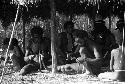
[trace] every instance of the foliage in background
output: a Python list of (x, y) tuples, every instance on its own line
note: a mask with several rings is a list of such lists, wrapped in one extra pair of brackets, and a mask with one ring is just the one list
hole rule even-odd
[[(31, 28), (32, 30), (33, 26), (41, 26), (39, 27), (43, 28), (44, 32), (44, 36), (51, 38), (49, 37), (51, 37), (50, 34), (50, 28), (51, 30), (50, 24), (51, 20), (49, 19), (47, 19), (45, 20), (36, 16), (32, 18), (31, 21), (25, 24), (26, 36), (25, 34), (26, 40), (27, 41), (30, 37), (31, 39), (30, 30)], [(93, 20), (86, 14), (82, 14), (84, 15), (75, 15), (72, 21), (73, 21), (75, 25), (74, 24), (75, 29), (81, 29), (87, 31), (88, 33), (92, 33), (91, 32), (93, 29)], [(62, 14), (59, 14), (57, 11), (56, 16), (56, 25), (57, 29), (56, 27), (58, 33), (59, 33), (64, 31), (63, 26), (66, 21), (70, 20), (70, 17), (68, 17)], [(14, 37), (18, 39), (20, 43), (20, 45), (22, 45), (23, 37), (23, 21), (21, 17), (20, 20), (17, 22), (14, 34)], [(0, 27), (1, 29), (2, 27), (1, 34), (0, 38), (10, 37), (12, 30), (13, 22), (11, 22), (11, 23), (6, 29), (5, 31), (4, 28), (1, 24)], [(116, 24), (119, 19), (118, 17), (112, 16), (111, 19), (112, 23), (111, 21), (111, 31), (114, 32), (115, 27), (116, 29)], [(109, 19), (108, 17), (104, 20), (106, 24), (107, 29), (108, 27), (109, 29)], [(101, 17), (97, 16), (96, 19), (97, 20), (102, 19)], [(0, 21), (1, 23), (2, 25), (2, 21)]]

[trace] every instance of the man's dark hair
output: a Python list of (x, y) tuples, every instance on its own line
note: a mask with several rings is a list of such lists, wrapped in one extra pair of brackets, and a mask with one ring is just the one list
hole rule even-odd
[(73, 36), (76, 37), (83, 39), (86, 37), (88, 38), (88, 33), (86, 31), (82, 30), (75, 29), (73, 32)]
[(34, 26), (31, 30), (31, 35), (34, 36), (34, 34), (37, 34), (41, 36), (43, 35), (43, 29), (39, 26)]
[[(124, 19), (123, 21), (122, 19), (118, 21), (116, 25), (117, 25), (117, 28), (115, 30), (119, 29), (120, 33), (121, 32), (119, 37), (116, 37), (116, 42), (120, 45), (122, 45), (123, 39), (123, 34), (122, 36), (123, 31), (123, 27), (124, 29), (125, 27)], [(125, 46), (125, 41), (124, 44)], [(124, 32), (125, 32), (125, 31), (124, 30)], [(124, 38), (125, 38), (125, 37), (124, 36)]]
[(64, 29), (67, 29), (67, 26), (70, 25), (71, 25), (71, 27), (69, 27), (73, 29), (74, 25), (75, 24), (71, 21), (67, 21), (64, 25)]
[[(18, 45), (18, 40), (16, 38), (12, 38), (11, 45), (16, 46), (14, 45)], [(10, 38), (5, 38), (3, 41), (3, 45), (9, 45)]]
[(106, 25), (105, 27), (105, 22), (103, 20), (99, 20), (94, 22), (94, 27), (96, 31), (96, 32), (100, 33), (106, 31), (107, 29)]

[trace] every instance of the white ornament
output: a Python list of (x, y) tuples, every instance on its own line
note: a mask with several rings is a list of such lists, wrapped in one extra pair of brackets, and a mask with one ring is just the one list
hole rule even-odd
[(20, 5), (25, 5), (25, 0), (16, 0), (18, 1)]

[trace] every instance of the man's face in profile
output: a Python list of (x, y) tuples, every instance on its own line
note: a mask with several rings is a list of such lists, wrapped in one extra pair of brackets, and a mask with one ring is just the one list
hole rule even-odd
[(75, 44), (80, 45), (85, 45), (85, 40), (81, 38), (75, 37), (74, 36), (75, 40)]
[(66, 30), (67, 33), (72, 33), (73, 27), (72, 25), (67, 25)]

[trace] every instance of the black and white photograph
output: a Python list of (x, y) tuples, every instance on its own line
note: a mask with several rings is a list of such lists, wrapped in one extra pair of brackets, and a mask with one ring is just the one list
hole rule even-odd
[(0, 0), (0, 84), (125, 84), (125, 0)]

